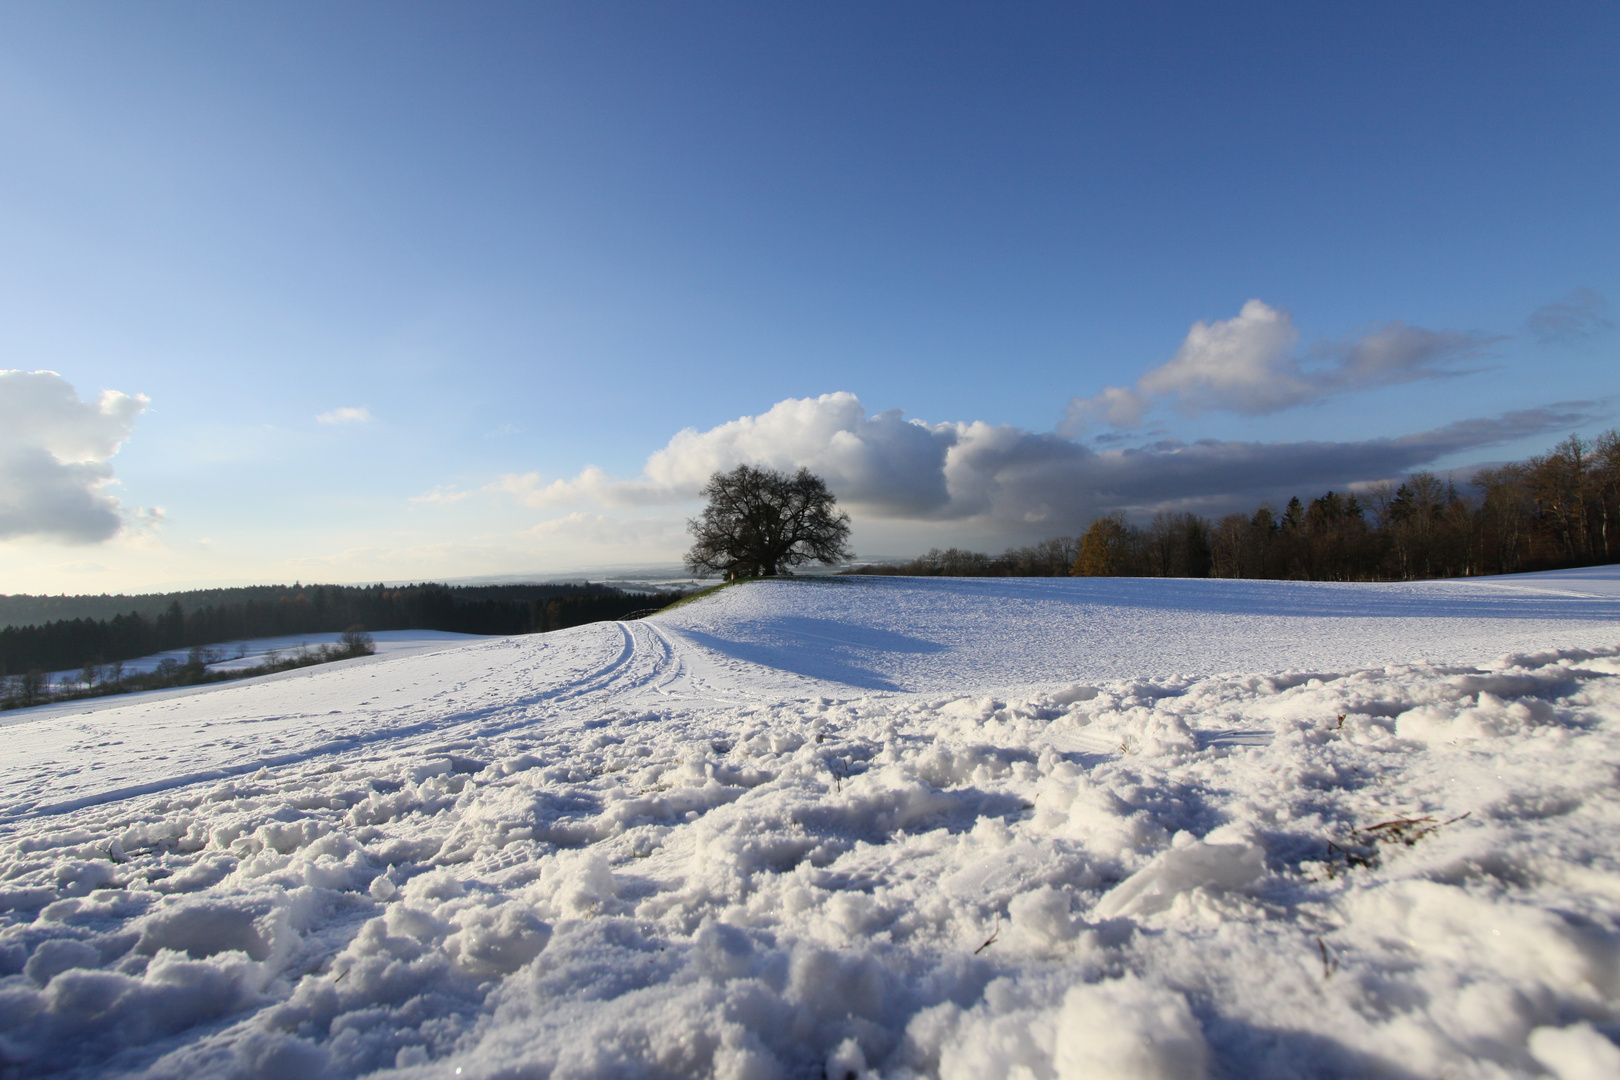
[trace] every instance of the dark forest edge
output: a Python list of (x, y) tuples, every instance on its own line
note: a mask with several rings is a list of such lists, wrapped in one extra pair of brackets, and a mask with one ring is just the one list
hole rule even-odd
[(1475, 472), (1464, 487), (1429, 472), (1414, 473), (1402, 484), (1383, 483), (1356, 493), (1328, 492), (1306, 504), (1295, 496), (1282, 511), (1266, 503), (1250, 514), (1228, 514), (1215, 522), (1191, 512), (1161, 512), (1145, 525), (1131, 524), (1120, 512), (1097, 519), (1082, 537), (1058, 537), (996, 555), (958, 549), (934, 550), (909, 564), (859, 567), (843, 573), (924, 576), (1127, 576), (1382, 581), (1506, 574), (1620, 562), (1620, 431), (1610, 430), (1590, 441), (1572, 435), (1547, 454)]
[[(139, 600), (150, 612), (155, 598), (165, 601), (153, 617), (132, 602), (127, 613), (101, 618), (84, 616), (0, 629), (0, 676), (9, 680), (2, 697), (13, 698), (17, 679), (40, 678), (39, 672), (91, 669), (181, 648), (206, 648), (244, 640), (344, 631), (431, 630), (474, 634), (505, 635), (553, 631), (587, 623), (636, 617), (680, 599), (683, 593), (634, 593), (602, 585), (525, 585), (457, 587), (428, 583), (398, 587), (320, 585), (266, 586), (169, 594), (158, 597), (90, 597), (94, 602)], [(44, 597), (62, 606), (77, 598)], [(5, 597), (6, 601), (36, 599)]]

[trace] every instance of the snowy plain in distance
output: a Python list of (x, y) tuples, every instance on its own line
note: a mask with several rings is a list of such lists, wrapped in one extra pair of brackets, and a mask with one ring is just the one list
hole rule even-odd
[(649, 619), (346, 661), (208, 688), (50, 706), (0, 717), (0, 1075), (294, 1077), (347, 1076), (971, 1078), (1620, 1075), (1620, 798), (1620, 568), (1392, 585), (1127, 579), (808, 579), (737, 586)]
[[(221, 643), (206, 648), (215, 659), (205, 665), (210, 670), (227, 671), (253, 667), (267, 662), (273, 655), (285, 657), (306, 650), (338, 644), (342, 636), (338, 631), (260, 638)], [(433, 630), (393, 630), (370, 632), (377, 655), (394, 656), (438, 649), (477, 640), (485, 636)], [(123, 662), (122, 671), (127, 674), (152, 672), (167, 658), (181, 664), (188, 662), (191, 650), (180, 647)], [(80, 669), (49, 672), (51, 682), (74, 681), (80, 673)]]

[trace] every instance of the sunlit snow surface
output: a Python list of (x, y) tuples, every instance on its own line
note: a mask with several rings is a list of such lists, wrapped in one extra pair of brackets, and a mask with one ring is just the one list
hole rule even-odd
[(996, 1077), (1620, 1076), (1620, 626), (1620, 571), (1604, 569), (1400, 586), (1220, 581), (849, 579), (747, 584), (647, 620), (341, 662), (187, 693), (168, 691), (0, 715), (0, 1075), (345, 1077), (392, 1070), (409, 1077)]

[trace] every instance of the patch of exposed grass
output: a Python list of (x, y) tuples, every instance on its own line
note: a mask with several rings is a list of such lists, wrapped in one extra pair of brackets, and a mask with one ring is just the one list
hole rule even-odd
[(783, 575), (783, 576), (763, 578), (742, 578), (724, 582), (698, 590), (658, 610), (659, 613), (671, 611), (728, 588), (766, 582), (793, 583), (823, 583), (841, 585), (848, 585), (851, 579), (841, 578), (828, 575)]
[(1322, 865), (1326, 877), (1331, 880), (1341, 873), (1357, 868), (1370, 868), (1379, 865), (1380, 847), (1398, 845), (1410, 847), (1444, 827), (1468, 818), (1471, 812), (1440, 821), (1431, 815), (1402, 818), (1351, 829), (1348, 838), (1327, 841), (1328, 856)]
[(660, 614), (675, 610), (703, 598), (714, 594), (724, 589), (744, 582), (725, 582), (698, 590), (658, 610), (655, 614)]

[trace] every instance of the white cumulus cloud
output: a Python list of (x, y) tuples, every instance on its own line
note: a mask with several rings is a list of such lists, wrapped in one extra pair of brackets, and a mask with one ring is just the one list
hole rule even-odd
[(869, 416), (854, 394), (839, 392), (815, 398), (785, 400), (761, 415), (739, 418), (706, 431), (684, 429), (650, 457), (640, 478), (618, 480), (597, 467), (587, 467), (572, 479), (546, 482), (536, 473), (506, 475), (490, 486), (535, 507), (556, 507), (587, 501), (608, 506), (629, 507), (681, 502), (694, 498), (712, 473), (747, 463), (782, 469), (808, 467), (830, 481), (845, 501), (881, 507), (910, 516), (924, 516), (950, 501), (941, 465), (954, 436), (951, 425), (930, 425), (904, 420), (898, 410)]
[(317, 415), (316, 420), (323, 424), (334, 425), (367, 423), (374, 419), (368, 408), (362, 407), (340, 407)]
[(1232, 319), (1195, 323), (1173, 358), (1139, 378), (1133, 387), (1108, 387), (1095, 396), (1070, 400), (1060, 430), (1073, 436), (1099, 424), (1120, 428), (1136, 426), (1151, 407), (1166, 402), (1187, 415), (1222, 409), (1250, 416), (1270, 413), (1348, 391), (1456, 374), (1454, 362), (1476, 355), (1491, 340), (1479, 334), (1428, 330), (1396, 322), (1380, 325), (1346, 341), (1319, 343), (1303, 356), (1298, 349), (1300, 335), (1288, 312), (1253, 298)]
[(409, 497), (407, 501), (413, 503), (447, 505), (462, 501), (469, 496), (471, 492), (446, 486), (439, 486), (424, 494)]
[(94, 403), (82, 402), (71, 384), (55, 371), (0, 370), (0, 539), (27, 536), (46, 536), (75, 544), (105, 541), (120, 530), (119, 501), (103, 490), (114, 474), (109, 461), (132, 431), (137, 416), (147, 407), (148, 398), (107, 390)]
[(564, 541), (576, 548), (588, 549), (600, 558), (603, 553), (610, 552), (616, 555), (637, 555), (648, 557), (683, 542), (685, 538), (685, 520), (678, 518), (650, 517), (635, 517), (627, 518), (576, 511), (563, 517), (541, 522), (527, 531), (526, 536), (551, 542)]

